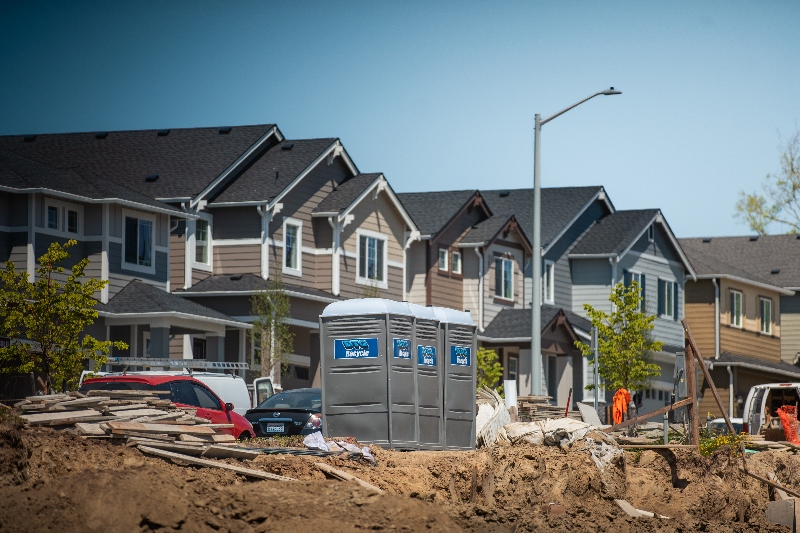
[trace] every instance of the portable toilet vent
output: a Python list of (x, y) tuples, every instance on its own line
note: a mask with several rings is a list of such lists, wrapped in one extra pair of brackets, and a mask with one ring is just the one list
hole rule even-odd
[(476, 348), (476, 326), (469, 313), (438, 307), (433, 309), (440, 323), (444, 377), (444, 444), (446, 449), (463, 449), (470, 450), (475, 448), (476, 436), (475, 419), (476, 366), (475, 356)]
[(439, 321), (432, 308), (413, 304), (407, 304), (414, 317), (414, 342), (412, 347), (416, 358), (417, 416), (417, 429), (419, 449), (444, 449), (443, 398), (443, 364), (441, 350), (441, 337)]
[(363, 442), (371, 442), (386, 447), (416, 448), (414, 363), (410, 349), (413, 320), (406, 304), (389, 300), (369, 298), (336, 302), (327, 306), (320, 317), (321, 370), (323, 433), (326, 437), (352, 436)]

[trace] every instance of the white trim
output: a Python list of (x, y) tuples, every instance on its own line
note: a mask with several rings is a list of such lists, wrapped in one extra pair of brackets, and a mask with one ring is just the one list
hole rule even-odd
[[(380, 289), (388, 289), (388, 235), (359, 228), (356, 231), (356, 251), (355, 255), (356, 263), (355, 268), (356, 272), (356, 284), (372, 287), (376, 287)], [(383, 265), (382, 280), (375, 280), (360, 276), (361, 237), (370, 238), (383, 241)], [(350, 252), (344, 251), (346, 256)]]
[(303, 220), (287, 217), (283, 219), (282, 229), (285, 243), (287, 232), (287, 225), (291, 225), (297, 227), (297, 233), (296, 238), (297, 242), (296, 251), (296, 268), (288, 267), (286, 266), (287, 258), (287, 248), (284, 243), (282, 247), (283, 253), (281, 254), (282, 260), (282, 273), (288, 275), (296, 277), (302, 277), (302, 258), (303, 252), (302, 248), (303, 236)]
[[(555, 300), (555, 262), (551, 260), (544, 260), (544, 267), (542, 270), (543, 277), (542, 281), (543, 299), (544, 303), (550, 304), (554, 304)], [(551, 291), (551, 294), (547, 294), (547, 272), (548, 267), (551, 267), (551, 274), (552, 274), (550, 287)]]
[(458, 265), (458, 271), (456, 271), (455, 266), (456, 262), (453, 260), (451, 261), (452, 267), (451, 269), (453, 274), (463, 275), (463, 254), (459, 251), (453, 251), (452, 254), (454, 257), (457, 253), (459, 258)]
[(403, 264), (403, 263), (391, 260), (387, 260), (386, 263), (387, 267), (402, 269), (404, 265)]
[(615, 209), (608, 198), (603, 187), (601, 187), (598, 191), (582, 208), (562, 229), (548, 244), (542, 251), (542, 256), (546, 255), (550, 250), (570, 228), (584, 213), (595, 201), (599, 199), (603, 201), (609, 209), (610, 213), (614, 213)]
[[(664, 284), (663, 295), (664, 295), (663, 310), (657, 310), (659, 318), (666, 319), (675, 320), (675, 312), (678, 308), (678, 302), (673, 300), (673, 313), (662, 313), (662, 311), (666, 311), (667, 303), (667, 298), (675, 300), (675, 290), (673, 286), (678, 286), (677, 281), (672, 279), (660, 278), (659, 276), (658, 281), (659, 285)], [(666, 291), (666, 284), (670, 284), (670, 290)], [(662, 292), (661, 286), (658, 292)], [(679, 318), (681, 313), (677, 313)]]
[[(39, 233), (45, 233), (61, 237), (73, 238), (83, 240), (84, 230), (84, 206), (54, 198), (44, 197), (44, 212), (43, 227), (39, 229)], [(67, 215), (68, 211), (73, 211), (77, 213), (77, 232), (72, 232), (67, 231)], [(57, 223), (57, 228), (49, 228), (49, 210), (51, 207), (56, 209)]]
[(207, 222), (207, 237), (206, 241), (208, 260), (208, 264), (197, 260), (197, 220), (188, 221), (187, 225), (191, 232), (192, 236), (192, 249), (191, 247), (192, 268), (198, 270), (206, 272), (213, 272), (213, 215), (204, 212), (198, 214), (200, 220)]
[(118, 318), (136, 318), (140, 319), (163, 318), (178, 318), (185, 319), (197, 322), (204, 322), (240, 328), (251, 329), (251, 325), (233, 320), (229, 320), (213, 318), (173, 311), (146, 313), (114, 313), (103, 311), (99, 311), (99, 316), (113, 319)]
[(214, 246), (232, 246), (255, 245), (261, 245), (261, 238), (243, 238), (241, 239), (213, 239), (212, 241)]
[[(437, 267), (439, 272), (449, 272), (449, 252), (448, 248), (444, 247), (438, 247)], [(444, 266), (442, 266), (442, 252), (444, 252)]]
[[(503, 295), (497, 295), (498, 289), (497, 284), (495, 287), (494, 294), (494, 298), (509, 302), (514, 302), (514, 266), (515, 260), (511, 259), (501, 256), (495, 256), (494, 258), (495, 270), (497, 270), (497, 260), (506, 261), (512, 264), (510, 285), (511, 287), (511, 296), (512, 297), (508, 298)], [(495, 276), (497, 275), (495, 272)]]
[[(759, 296), (759, 325), (759, 329), (762, 334), (768, 335), (772, 335), (772, 327), (774, 314), (773, 311), (773, 303), (772, 299), (764, 296)], [(770, 320), (768, 323), (768, 330), (765, 331), (763, 318), (762, 307), (763, 302), (769, 302), (769, 310)]]
[[(122, 239), (121, 268), (124, 270), (151, 274), (155, 274), (156, 268), (156, 257), (155, 240), (157, 229), (157, 217), (152, 214), (122, 209)], [(146, 220), (151, 222), (151, 266), (146, 266), (127, 262), (125, 257), (126, 249), (126, 217), (133, 218), (139, 220)], [(137, 223), (137, 239), (138, 237), (138, 221)], [(138, 249), (138, 239), (137, 241), (137, 251)]]
[[(153, 212), (178, 216), (185, 215), (184, 213), (167, 207), (158, 207), (122, 199), (118, 198), (111, 198), (95, 199), (42, 187), (22, 188), (17, 188), (0, 185), (0, 191), (10, 192), (17, 194), (26, 194), (30, 195), (38, 193), (74, 201), (77, 201), (92, 204), (108, 204), (113, 203), (133, 209), (144, 210), (148, 210)], [(194, 218), (194, 215), (188, 215), (187, 218)]]
[[(318, 330), (320, 325), (316, 322), (287, 317), (284, 322), (290, 325), (303, 327), (311, 329)], [(230, 317), (245, 323), (251, 323), (257, 321), (260, 317), (253, 315), (243, 315), (239, 316), (238, 315)]]
[(743, 329), (743, 324), (745, 316), (745, 311), (743, 307), (744, 303), (743, 292), (739, 290), (733, 289), (729, 289), (729, 296), (733, 297), (733, 294), (739, 294), (739, 324), (735, 324), (733, 321), (734, 318), (732, 302), (729, 298), (729, 317), (728, 326), (738, 329)]
[[(328, 157), (332, 153), (338, 149), (340, 149), (339, 155), (343, 157), (345, 163), (354, 176), (358, 174), (357, 169), (338, 139), (337, 139), (286, 187), (274, 198), (267, 204), (270, 210), (277, 204), (301, 181), (318, 165)], [(217, 205), (224, 205), (222, 204), (214, 204)]]
[(496, 343), (525, 343), (523, 342), (531, 343), (531, 337), (516, 337), (498, 338), (494, 338), (478, 335), (476, 339), (483, 342)]
[[(109, 204), (102, 204), (102, 224), (101, 259), (101, 279), (108, 281), (110, 276), (109, 253), (110, 213)], [(101, 291), (101, 303), (108, 303), (109, 297), (109, 285), (111, 284), (107, 282)]]
[(276, 126), (274, 126), (269, 130), (242, 154), (225, 170), (190, 201), (189, 207), (192, 209), (196, 208), (205, 197), (219, 186), (225, 183), (228, 178), (232, 176), (234, 171), (240, 166), (246, 163), (255, 153), (260, 148), (274, 135), (280, 143), (283, 138)]

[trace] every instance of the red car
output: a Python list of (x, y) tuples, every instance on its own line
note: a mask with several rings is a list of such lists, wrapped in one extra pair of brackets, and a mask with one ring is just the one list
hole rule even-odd
[(253, 438), (255, 433), (249, 421), (242, 416), (233, 411), (233, 404), (226, 404), (212, 391), (204, 384), (198, 380), (186, 375), (109, 375), (96, 378), (85, 379), (78, 392), (85, 393), (92, 390), (155, 390), (168, 391), (170, 400), (179, 407), (195, 409), (198, 417), (205, 418), (216, 424), (233, 424), (234, 428), (221, 430), (239, 439)]

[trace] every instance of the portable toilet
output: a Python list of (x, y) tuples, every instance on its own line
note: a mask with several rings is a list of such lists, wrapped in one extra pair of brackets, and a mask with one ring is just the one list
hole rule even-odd
[(414, 317), (414, 335), (412, 348), (416, 357), (417, 417), (417, 434), (420, 449), (444, 449), (443, 401), (443, 363), (441, 353), (441, 337), (439, 321), (432, 308), (408, 303), (409, 310)]
[(444, 369), (443, 381), (444, 397), (444, 444), (446, 449), (463, 449), (470, 450), (475, 448), (476, 436), (475, 420), (476, 416), (476, 363), (475, 359), (476, 345), (476, 326), (469, 313), (446, 308), (437, 307), (433, 309), (440, 323), (443, 365)]
[(320, 317), (321, 370), (323, 433), (326, 437), (355, 436), (359, 441), (375, 443), (385, 447), (415, 447), (415, 415), (414, 362), (409, 349), (413, 320), (406, 304), (390, 300), (369, 298), (348, 300), (329, 304)]

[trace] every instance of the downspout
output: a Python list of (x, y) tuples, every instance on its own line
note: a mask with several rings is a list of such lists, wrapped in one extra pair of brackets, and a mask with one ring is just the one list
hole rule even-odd
[[(186, 223), (185, 243), (184, 258), (184, 289), (189, 289), (192, 285), (192, 273), (191, 262), (192, 258), (191, 256), (192, 250), (191, 246), (194, 236), (192, 231), (190, 236), (189, 225), (190, 222), (187, 218)], [(185, 212), (190, 212), (186, 202), (182, 202), (181, 205), (181, 209)]]
[(36, 274), (35, 240), (35, 224), (36, 218), (35, 214), (36, 202), (36, 195), (31, 193), (28, 197), (28, 235), (26, 263), (26, 269), (31, 283), (35, 282)]
[[(715, 359), (719, 359), (720, 355), (720, 316), (719, 311), (720, 303), (719, 298), (720, 296), (719, 285), (716, 278), (712, 278), (712, 282), (714, 286), (715, 294)], [(731, 384), (733, 378), (731, 374)], [(730, 367), (729, 370), (730, 373)]]
[[(340, 223), (334, 222), (333, 217), (328, 217), (328, 222), (331, 227), (333, 232), (332, 247), (332, 282), (331, 291), (335, 296), (339, 296), (340, 290), (340, 243), (342, 227)], [(405, 293), (405, 284), (404, 286), (404, 295)]]
[(732, 368), (730, 366), (726, 366), (727, 371), (729, 375), (729, 403), (728, 416), (733, 418), (734, 400), (734, 376)]
[(260, 247), (261, 277), (265, 280), (269, 278), (268, 234), (268, 230), (270, 219), (270, 213), (266, 208), (266, 204), (261, 204), (256, 207), (261, 219)]
[(411, 231), (404, 232), (404, 238), (405, 240), (403, 248), (403, 287), (402, 291), (403, 301), (408, 301), (407, 292), (407, 251), (408, 249), (414, 241), (419, 241), (421, 236), (419, 231), (409, 230)]
[[(109, 268), (109, 236), (110, 226), (109, 224), (110, 210), (108, 202), (102, 205), (102, 215), (101, 268), (101, 280), (109, 280), (110, 275)], [(101, 303), (108, 303), (109, 299), (109, 283), (106, 283), (101, 292)], [(106, 340), (110, 340), (108, 337)]]
[(479, 331), (484, 332), (484, 322), (483, 318), (484, 312), (484, 268), (483, 255), (480, 251), (480, 247), (475, 245), (474, 251), (478, 257), (479, 265), (478, 276), (479, 280), (478, 285), (479, 298), (478, 321), (478, 325)]
[[(618, 257), (609, 257), (609, 262), (611, 269), (611, 292), (613, 293), (616, 284), (617, 274), (617, 263), (619, 258)], [(612, 312), (616, 309), (612, 302)]]

